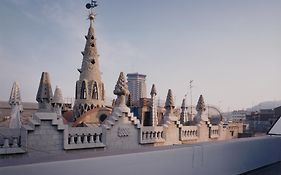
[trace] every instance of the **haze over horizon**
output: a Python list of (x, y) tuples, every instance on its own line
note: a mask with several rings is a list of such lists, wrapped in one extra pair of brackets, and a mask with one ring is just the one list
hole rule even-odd
[[(116, 98), (112, 93), (120, 71), (126, 73), (138, 72), (147, 75), (147, 97), (154, 82), (160, 98), (165, 100), (168, 89), (172, 89), (177, 106), (179, 106), (186, 93), (190, 99), (189, 81), (194, 79), (193, 98), (193, 104), (197, 103), (199, 95), (203, 94), (206, 103), (217, 106), (225, 111), (230, 110), (247, 108), (264, 101), (281, 100), (281, 5), (281, 1), (269, 0), (271, 1), (255, 0), (244, 1), (240, 0), (233, 1), (217, 0), (210, 1), (184, 0), (167, 1), (153, 0), (134, 1), (126, 0), (119, 1), (109, 0), (98, 1), (97, 15), (94, 25), (96, 33), (102, 78), (105, 85), (106, 96)], [(0, 101), (8, 100), (13, 81), (19, 81), (23, 101), (34, 101), (39, 83), (41, 72), (47, 71), (50, 75), (53, 91), (56, 85), (60, 86), (64, 97), (74, 97), (75, 82), (80, 77), (77, 68), (81, 67), (82, 57), (81, 52), (85, 45), (85, 38), (89, 25), (87, 18), (88, 12), (84, 5), (90, 1), (84, 0), (39, 1), (33, 0), (2, 0), (0, 7)]]

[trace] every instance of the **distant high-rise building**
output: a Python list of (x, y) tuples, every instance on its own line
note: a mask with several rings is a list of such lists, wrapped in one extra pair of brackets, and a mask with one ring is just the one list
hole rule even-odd
[(137, 73), (129, 73), (128, 75), (127, 73), (128, 87), (129, 89), (132, 102), (134, 104), (141, 98), (146, 98), (146, 85), (145, 81), (146, 79), (146, 75), (141, 74)]

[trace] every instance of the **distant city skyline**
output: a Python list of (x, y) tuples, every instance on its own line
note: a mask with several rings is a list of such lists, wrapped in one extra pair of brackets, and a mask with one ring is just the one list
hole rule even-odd
[[(281, 100), (281, 1), (244, 0), (230, 1), (218, 0), (208, 1), (184, 0), (168, 1), (162, 0), (124, 1), (104, 0), (98, 2), (97, 15), (94, 25), (96, 32), (98, 51), (100, 55), (100, 67), (107, 97), (115, 98), (113, 90), (119, 74), (122, 70), (125, 74), (137, 72), (146, 75), (147, 92), (154, 83), (158, 93), (157, 98), (166, 99), (168, 89), (172, 89), (176, 104), (179, 107), (183, 98), (187, 93), (187, 102), (190, 106), (189, 80), (194, 80), (192, 89), (193, 105), (196, 105), (199, 95), (203, 94), (206, 103), (217, 106), (224, 111), (247, 108), (257, 104), (262, 101)], [(74, 97), (75, 91), (75, 81), (80, 77), (77, 68), (81, 67), (82, 56), (80, 52), (85, 48), (85, 38), (89, 25), (87, 18), (88, 10), (84, 7), (88, 0), (75, 1), (63, 0), (59, 1), (13, 0), (2, 0), (0, 7), (0, 101), (8, 101), (13, 82), (18, 80), (23, 101), (35, 101), (41, 73), (45, 71), (49, 72), (53, 90), (54, 91), (57, 84), (61, 88), (64, 97)]]

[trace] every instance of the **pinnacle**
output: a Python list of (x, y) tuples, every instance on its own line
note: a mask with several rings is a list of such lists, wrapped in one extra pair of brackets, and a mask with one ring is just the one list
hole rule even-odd
[(43, 102), (43, 100), (45, 100), (49, 102), (50, 102), (53, 96), (52, 91), (50, 80), (48, 72), (42, 72), (42, 73), (39, 86), (37, 94), (36, 99), (38, 102)]
[(18, 104), (19, 106), (21, 103), (21, 99), (19, 86), (18, 82), (14, 82), (12, 88), (9, 101), (9, 104), (12, 105)]
[(201, 95), (200, 95), (196, 108), (197, 111), (205, 111), (206, 109), (206, 108), (203, 96)]
[(117, 81), (115, 88), (113, 92), (116, 95), (128, 95), (129, 93), (128, 86), (124, 75), (123, 72), (121, 72)]
[(170, 107), (174, 108), (174, 102), (172, 92), (171, 88), (170, 90), (169, 88), (168, 92), (165, 105), (165, 109), (166, 107)]
[(156, 87), (155, 89), (155, 84), (153, 84), (151, 90), (150, 95), (153, 96), (153, 95), (156, 96), (157, 94)]
[(63, 102), (63, 98), (61, 89), (60, 89), (57, 85), (54, 93), (54, 96), (52, 100), (52, 103), (61, 104), (65, 103)]
[(86, 40), (86, 44), (84, 49), (85, 50), (80, 53), (83, 55), (83, 60), (88, 60), (91, 66), (92, 65), (96, 63), (96, 59), (98, 59), (97, 47), (96, 46), (95, 32), (92, 24), (92, 20), (90, 20), (90, 26), (88, 30), (88, 34), (85, 36)]

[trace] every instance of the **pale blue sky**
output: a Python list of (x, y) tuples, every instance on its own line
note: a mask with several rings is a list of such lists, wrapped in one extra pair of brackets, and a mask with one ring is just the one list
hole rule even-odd
[[(168, 89), (171, 88), (176, 99), (177, 105), (180, 105), (181, 100), (187, 92), (189, 80), (194, 80), (193, 97), (193, 103), (196, 103), (200, 94), (204, 95), (206, 103), (218, 106), (224, 110), (231, 110), (249, 107), (261, 101), (274, 100), (281, 100), (281, 0), (176, 0), (172, 1), (160, 0), (104, 0), (99, 2), (98, 13), (95, 26), (100, 57), (100, 65), (107, 96), (114, 97), (112, 92), (120, 71), (128, 72), (136, 72), (147, 74), (147, 88), (149, 93), (152, 83), (156, 83), (159, 97), (165, 100)], [(75, 82), (79, 77), (79, 72), (75, 69), (81, 66), (82, 56), (79, 52), (84, 49), (85, 41), (84, 36), (87, 32), (89, 23), (86, 19), (88, 13), (85, 7), (87, 0), (62, 0), (58, 1), (42, 0), (0, 0), (0, 100), (8, 100), (13, 81), (18, 81), (20, 84), (23, 101), (34, 101), (42, 70), (50, 73), (53, 89), (58, 85), (62, 88), (63, 95), (67, 97), (74, 97)]]

